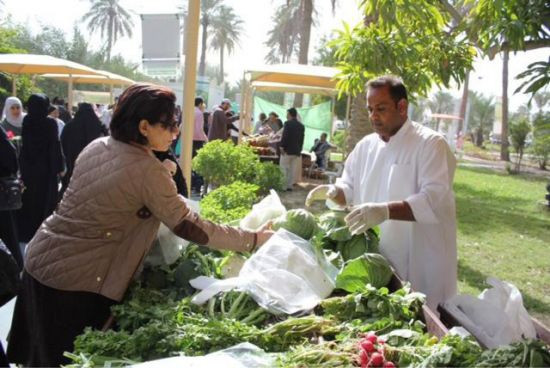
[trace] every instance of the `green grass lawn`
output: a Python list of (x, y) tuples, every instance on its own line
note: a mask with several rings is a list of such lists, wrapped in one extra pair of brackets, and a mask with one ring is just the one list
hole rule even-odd
[(512, 176), (482, 169), (458, 168), (455, 177), (455, 190), (457, 206), (459, 269), (459, 288), (461, 292), (476, 295), (485, 288), (484, 281), (489, 276), (494, 276), (517, 285), (523, 295), (525, 304), (530, 313), (550, 327), (550, 212), (538, 203), (544, 199), (548, 180), (524, 176)]

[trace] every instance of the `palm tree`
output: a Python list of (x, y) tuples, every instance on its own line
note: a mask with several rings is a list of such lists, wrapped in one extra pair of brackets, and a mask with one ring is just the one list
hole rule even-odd
[(238, 15), (234, 13), (234, 9), (223, 5), (219, 9), (218, 13), (212, 19), (212, 27), (214, 31), (212, 36), (211, 45), (214, 49), (219, 50), (220, 56), (220, 72), (219, 81), (220, 83), (224, 81), (224, 54), (226, 50), (228, 54), (231, 54), (238, 43), (242, 32), (243, 32), (243, 20)]
[[(300, 0), (300, 10), (301, 18), (299, 36), (300, 34), (299, 47), (298, 64), (307, 64), (308, 62), (309, 47), (310, 39), (311, 29), (314, 24), (313, 16), (314, 12), (314, 0)], [(294, 104), (296, 106), (302, 106), (303, 94), (296, 94)], [(336, 2), (337, 0), (331, 0), (332, 10), (334, 13)], [(289, 4), (290, 0), (287, 0), (287, 7)]]
[(470, 113), (470, 130), (473, 142), (477, 147), (482, 147), (485, 134), (493, 122), (495, 110), (495, 104), (492, 97), (486, 97), (482, 94), (470, 91), (469, 98), (471, 106)]
[(201, 17), (200, 21), (202, 28), (202, 34), (201, 53), (199, 67), (199, 75), (204, 77), (206, 68), (206, 55), (208, 35), (208, 29), (211, 24), (213, 19), (219, 12), (223, 2), (223, 0), (202, 0), (200, 4), (201, 10)]
[(270, 64), (281, 63), (289, 63), (293, 54), (298, 52), (298, 45), (299, 35), (298, 28), (300, 24), (300, 0), (289, 0), (286, 7), (279, 7), (272, 17), (273, 27), (268, 33), (269, 38), (264, 44), (270, 48), (269, 53), (265, 56), (265, 61)]
[[(442, 91), (438, 91), (431, 99), (428, 104), (433, 113), (448, 114), (453, 113), (454, 104), (455, 102), (453, 96), (447, 92)], [(439, 126), (442, 120), (438, 118), (435, 129), (437, 131), (439, 130)]]
[(107, 36), (107, 61), (109, 62), (111, 58), (112, 47), (120, 37), (126, 36), (131, 37), (134, 25), (131, 17), (131, 13), (123, 8), (119, 3), (119, 0), (91, 0), (92, 5), (89, 11), (83, 16), (82, 20), (88, 23), (88, 27), (91, 32), (95, 32), (96, 30), (100, 30), (102, 38)]
[(534, 102), (535, 100), (535, 104), (539, 111), (537, 112), (541, 113), (546, 105), (550, 102), (550, 91), (538, 91), (533, 97)]

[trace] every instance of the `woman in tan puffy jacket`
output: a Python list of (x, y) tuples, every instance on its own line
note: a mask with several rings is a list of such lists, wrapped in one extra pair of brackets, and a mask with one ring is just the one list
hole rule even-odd
[(168, 168), (155, 158), (151, 150), (167, 151), (178, 132), (174, 119), (175, 94), (166, 87), (143, 84), (137, 84), (128, 88), (121, 96), (114, 112), (110, 127), (112, 136), (97, 139), (88, 145), (78, 157), (70, 183), (57, 210), (41, 226), (27, 247), (23, 280), (24, 287), (17, 299), (8, 348), (10, 362), (31, 366), (57, 366), (65, 362), (63, 351), (73, 351), (73, 340), (87, 326), (101, 328), (110, 314), (110, 307), (122, 299), (134, 275), (151, 247), (161, 221), (178, 236), (209, 247), (239, 251), (253, 251), (271, 236), (272, 232), (264, 229), (254, 233), (205, 221), (188, 208), (176, 188)]

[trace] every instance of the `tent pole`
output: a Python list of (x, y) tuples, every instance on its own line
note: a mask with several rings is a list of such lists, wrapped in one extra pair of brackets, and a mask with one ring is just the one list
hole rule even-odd
[(185, 32), (186, 36), (185, 49), (185, 68), (184, 83), (183, 87), (184, 91), (183, 112), (183, 129), (180, 138), (181, 153), (180, 158), (180, 163), (189, 193), (192, 191), (190, 187), (191, 181), (192, 147), (192, 142), (194, 126), (194, 103), (196, 80), (199, 23), (200, 13), (200, 0), (188, 0), (188, 14)]
[(13, 74), (12, 77), (12, 96), (16, 96), (17, 90), (17, 86), (16, 81), (17, 83), (17, 78), (16, 74)]
[(248, 87), (246, 79), (246, 71), (244, 71), (243, 74), (241, 93), (240, 108), (240, 113), (239, 111), (240, 117), (238, 143), (239, 144), (243, 143), (242, 142), (243, 132), (244, 126), (245, 128), (246, 113), (247, 109), (246, 104), (247, 99), (246, 96), (248, 92)]
[(71, 117), (73, 116), (73, 112), (72, 108), (73, 104), (73, 81), (72, 74), (69, 74), (68, 93), (68, 110)]
[(113, 84), (111, 83), (110, 82), (109, 86), (110, 100), (109, 98), (110, 104), (113, 104), (114, 100), (113, 91)]

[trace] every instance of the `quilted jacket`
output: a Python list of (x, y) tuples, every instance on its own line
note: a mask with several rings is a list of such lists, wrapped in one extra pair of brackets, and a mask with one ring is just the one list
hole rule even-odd
[(117, 301), (121, 300), (132, 278), (152, 245), (161, 221), (180, 237), (211, 247), (242, 251), (247, 251), (255, 246), (256, 234), (227, 226), (222, 226), (203, 220), (187, 207), (182, 197), (177, 194), (177, 190), (168, 170), (155, 158), (150, 150), (118, 141), (110, 137), (96, 139), (86, 147), (77, 159), (72, 178), (62, 200), (54, 214), (45, 220), (27, 247), (25, 266), (27, 272), (44, 285), (61, 290), (95, 292)]

